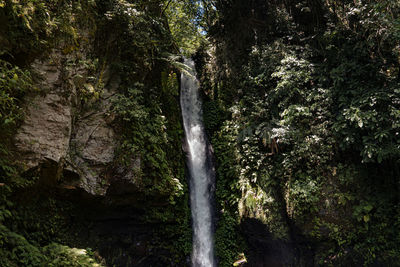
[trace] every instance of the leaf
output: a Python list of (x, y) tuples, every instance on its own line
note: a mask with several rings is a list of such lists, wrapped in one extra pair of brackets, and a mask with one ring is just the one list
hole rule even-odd
[(363, 218), (364, 222), (367, 223), (369, 222), (370, 218), (368, 214), (366, 215), (364, 215)]
[(369, 212), (373, 209), (373, 206), (369, 204), (363, 207), (364, 211)]

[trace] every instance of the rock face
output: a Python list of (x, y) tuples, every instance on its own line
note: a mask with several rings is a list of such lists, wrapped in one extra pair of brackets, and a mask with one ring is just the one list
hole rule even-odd
[(106, 88), (98, 104), (98, 108), (84, 112), (78, 115), (75, 121), (74, 128), (70, 141), (71, 147), (70, 160), (73, 166), (80, 174), (80, 180), (77, 186), (84, 189), (91, 194), (104, 195), (108, 187), (109, 183), (106, 176), (107, 169), (107, 165), (112, 163), (114, 159), (114, 151), (117, 145), (115, 132), (108, 123), (109, 116), (108, 116), (111, 106), (111, 101), (115, 88), (112, 89)]
[[(110, 184), (108, 172), (114, 160), (114, 154), (117, 144), (117, 136), (110, 124), (114, 118), (111, 111), (112, 102), (119, 85), (119, 79), (114, 77), (110, 78), (108, 70), (102, 70), (105, 80), (101, 81), (105, 84), (98, 97), (84, 101), (80, 99), (80, 92), (94, 93), (94, 86), (90, 82), (88, 70), (78, 64), (68, 64), (66, 56), (55, 50), (47, 59), (34, 61), (32, 68), (37, 70), (42, 78), (37, 86), (46, 93), (26, 99), (26, 111), (25, 120), (15, 138), (16, 147), (20, 155), (19, 160), (25, 171), (35, 168), (39, 168), (48, 163), (56, 168), (51, 174), (53, 181), (66, 188), (80, 188), (93, 195), (105, 195)], [(85, 57), (84, 53), (80, 51), (71, 55), (79, 58)], [(72, 56), (67, 54), (69, 63)]]
[(59, 162), (61, 158), (65, 158), (68, 152), (72, 126), (72, 94), (65, 96), (62, 94), (61, 81), (61, 71), (58, 64), (50, 63), (50, 59), (45, 62), (36, 61), (33, 66), (39, 73), (44, 78), (38, 86), (50, 92), (45, 95), (39, 95), (32, 99), (27, 100), (25, 121), (19, 130), (16, 136), (16, 146), (23, 157), (19, 158), (26, 170), (39, 165), (41, 161), (46, 159)]
[(21, 160), (27, 169), (37, 166), (43, 159), (49, 159), (57, 162), (67, 155), (69, 147), (69, 139), (72, 127), (71, 120), (71, 108), (68, 104), (65, 99), (55, 94), (49, 94), (45, 96), (39, 96), (34, 99), (28, 109), (28, 115), (25, 122), (19, 131), (16, 137), (16, 144), (19, 150), (24, 155)]

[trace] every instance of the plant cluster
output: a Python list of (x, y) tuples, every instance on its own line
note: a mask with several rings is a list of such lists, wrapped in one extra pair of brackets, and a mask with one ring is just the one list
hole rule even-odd
[[(400, 241), (395, 233), (398, 229), (398, 186), (400, 149), (399, 142), (399, 59), (398, 55), (399, 31), (398, 4), (391, 1), (376, 3), (365, 1), (339, 3), (335, 1), (296, 1), (292, 4), (284, 1), (255, 1), (251, 3), (238, 2), (220, 6), (219, 25), (225, 25), (225, 30), (211, 32), (217, 44), (216, 57), (219, 72), (205, 74), (216, 77), (211, 85), (213, 92), (209, 105), (216, 105), (229, 115), (225, 122), (215, 124), (215, 110), (205, 111), (206, 124), (214, 135), (212, 139), (218, 161), (217, 197), (227, 191), (241, 192), (229, 195), (239, 197), (230, 207), (244, 218), (256, 218), (266, 224), (276, 238), (295, 241), (304, 238), (317, 250), (314, 260), (322, 264), (339, 265), (389, 263), (398, 262)], [(231, 140), (223, 150), (217, 149), (221, 138)], [(218, 203), (225, 213), (226, 198), (218, 198)], [(256, 12), (253, 8), (261, 5), (270, 7)], [(229, 175), (224, 166), (235, 169), (235, 174)], [(231, 259), (223, 257), (222, 264), (233, 264)], [(234, 151), (225, 156), (226, 147)], [(219, 224), (218, 229), (228, 227)]]
[[(178, 52), (168, 26), (166, 14), (162, 12), (166, 5), (159, 1), (135, 1), (112, 0), (108, 1), (0, 1), (0, 37), (0, 86), (0, 113), (1, 134), (11, 138), (23, 117), (22, 101), (25, 94), (34, 91), (34, 80), (28, 67), (33, 60), (43, 57), (53, 49), (61, 50), (66, 59), (65, 69), (79, 67), (87, 70), (88, 77), (75, 76), (73, 80), (79, 88), (79, 97), (84, 108), (94, 108), (101, 97), (105, 65), (110, 67), (110, 71), (120, 82), (117, 94), (112, 96), (113, 127), (119, 135), (119, 146), (115, 160), (115, 166), (122, 164), (130, 168), (133, 160), (139, 159), (140, 167), (135, 174), (138, 188), (146, 201), (143, 206), (143, 221), (160, 225), (158, 229), (154, 229), (152, 245), (155, 250), (167, 251), (164, 262), (182, 263), (191, 250), (191, 235), (183, 154), (181, 148), (182, 130), (178, 97), (178, 68), (182, 65), (174, 54)], [(80, 251), (63, 246), (79, 243), (77, 239), (62, 233), (63, 226), (67, 219), (61, 216), (65, 212), (49, 206), (57, 215), (49, 218), (40, 212), (37, 220), (32, 219), (34, 215), (23, 206), (15, 205), (17, 196), (22, 193), (18, 189), (35, 192), (38, 188), (33, 186), (41, 174), (26, 173), (22, 176), (12, 162), (13, 153), (7, 145), (12, 143), (12, 139), (2, 139), (1, 146), (0, 174), (1, 206), (0, 216), (5, 228), (2, 240), (1, 258), (6, 266), (67, 266), (96, 266), (92, 259)], [(87, 53), (89, 57), (73, 57), (73, 53), (79, 54), (86, 46), (95, 48)], [(37, 202), (31, 208), (39, 206)], [(113, 258), (106, 261), (113, 262)]]

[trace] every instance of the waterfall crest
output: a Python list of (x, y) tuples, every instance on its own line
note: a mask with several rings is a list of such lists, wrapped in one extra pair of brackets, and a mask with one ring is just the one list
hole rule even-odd
[(181, 94), (180, 98), (185, 134), (187, 149), (187, 164), (189, 169), (190, 179), (190, 200), (192, 220), (193, 236), (192, 267), (211, 267), (216, 266), (214, 254), (213, 225), (213, 212), (212, 203), (214, 188), (215, 173), (211, 157), (209, 151), (209, 145), (206, 136), (202, 116), (202, 104), (199, 92), (199, 83), (195, 76), (194, 63), (191, 59), (185, 59), (184, 64), (192, 68), (191, 75), (186, 74), (182, 74), (181, 81)]

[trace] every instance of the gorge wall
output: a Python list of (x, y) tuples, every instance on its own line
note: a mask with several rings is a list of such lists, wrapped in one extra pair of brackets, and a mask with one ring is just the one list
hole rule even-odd
[[(190, 9), (196, 1), (118, 0), (82, 0), (22, 1), (0, 0), (0, 266), (189, 266), (192, 247), (192, 236), (183, 139), (182, 119), (179, 102), (179, 73), (185, 70), (179, 54), (199, 50), (194, 57), (203, 103), (205, 131), (214, 150), (216, 171), (215, 206), (215, 253), (218, 266), (398, 266), (400, 261), (400, 142), (400, 64), (399, 57), (400, 29), (398, 1), (233, 0), (201, 1), (200, 13)], [(173, 28), (167, 18), (185, 11), (198, 18), (185, 18), (188, 24), (182, 26), (179, 15), (173, 18)], [(170, 10), (168, 4), (184, 3)], [(188, 35), (193, 28), (197, 35)]]
[[(216, 239), (216, 249), (220, 266), (230, 266), (231, 262), (247, 260), (249, 266), (398, 266), (399, 244), (398, 233), (399, 169), (399, 92), (398, 29), (394, 26), (399, 17), (390, 15), (400, 7), (390, 2), (379, 4), (362, 1), (345, 1), (340, 4), (334, 1), (239, 1), (216, 1), (218, 19), (210, 28), (211, 45), (205, 47), (198, 55), (198, 66), (205, 98), (204, 109), (205, 124), (213, 145), (217, 162), (217, 179), (216, 192), (218, 212)], [(388, 29), (383, 36), (382, 28)]]
[[(181, 144), (183, 136), (180, 111), (177, 72), (170, 57), (175, 50), (165, 16), (160, 16), (161, 6), (153, 2), (133, 3), (122, 1), (56, 1), (44, 4), (20, 3), (8, 1), (0, 4), (0, 18), (3, 22), (0, 42), (1, 78), (3, 88), (1, 126), (1, 162), (0, 166), (2, 203), (1, 219), (2, 225), (0, 266), (94, 266), (98, 264), (110, 266), (165, 266), (184, 265), (191, 250), (190, 212), (188, 207), (186, 179), (184, 175), (184, 160)], [(64, 259), (57, 263), (56, 258)]]

